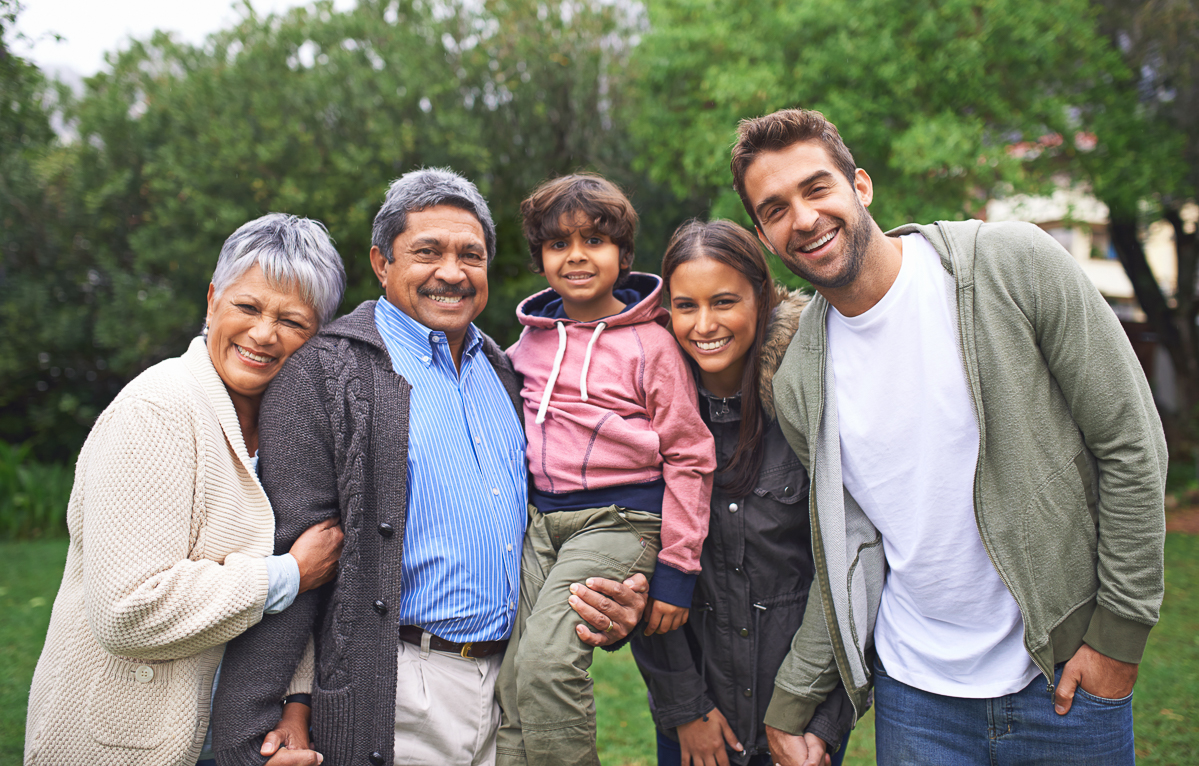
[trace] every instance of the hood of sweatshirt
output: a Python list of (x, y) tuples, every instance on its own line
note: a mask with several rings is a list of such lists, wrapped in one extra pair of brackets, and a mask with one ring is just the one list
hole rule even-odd
[(552, 329), (558, 321), (588, 327), (602, 323), (608, 328), (639, 324), (651, 321), (667, 326), (669, 314), (661, 305), (662, 281), (660, 277), (649, 273), (631, 272), (623, 285), (612, 292), (616, 298), (626, 304), (626, 308), (617, 314), (588, 322), (577, 322), (569, 318), (564, 311), (562, 297), (550, 287), (529, 297), (518, 306), (517, 317), (522, 325), (535, 328)]

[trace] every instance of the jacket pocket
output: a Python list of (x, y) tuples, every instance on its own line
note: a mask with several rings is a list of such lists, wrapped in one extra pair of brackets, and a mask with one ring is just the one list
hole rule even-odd
[(786, 505), (792, 505), (807, 497), (809, 485), (807, 474), (799, 462), (795, 461), (763, 473), (759, 478), (758, 486), (754, 490), (754, 494), (763, 498), (767, 498)]
[(334, 691), (323, 690), (314, 680), (311, 725), (313, 736), (313, 748), (324, 755), (326, 760), (332, 764), (349, 764), (354, 762), (354, 742), (355, 720), (352, 690), (348, 687)]
[[(1073, 606), (1081, 598), (1094, 593), (1098, 586), (1096, 570), (1098, 531), (1088, 501), (1088, 493), (1073, 456), (1055, 471), (1034, 494), (1024, 514), (1024, 549), (1036, 587), (1032, 592), (1048, 594), (1047, 603)], [(1061, 615), (1048, 615), (1051, 620)]]
[[(152, 749), (162, 744), (172, 729), (180, 724), (179, 713), (189, 712), (194, 720), (198, 697), (184, 700), (177, 699), (182, 690), (172, 687), (172, 678), (182, 671), (175, 665), (186, 660), (166, 662), (139, 662), (109, 655), (105, 658), (88, 691), (86, 706), (86, 719), (90, 734), (95, 741), (105, 746), (138, 749)], [(183, 705), (191, 711), (176, 710)], [(181, 678), (185, 678), (190, 674), (182, 673)]]

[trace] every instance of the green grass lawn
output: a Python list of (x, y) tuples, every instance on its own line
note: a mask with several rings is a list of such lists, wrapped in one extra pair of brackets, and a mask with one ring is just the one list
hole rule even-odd
[[(1145, 766), (1184, 766), (1194, 763), (1199, 743), (1199, 669), (1199, 537), (1171, 533), (1166, 542), (1166, 596), (1160, 623), (1152, 633), (1134, 696), (1138, 759)], [(34, 666), (41, 648), (65, 558), (65, 541), (38, 542), (0, 543), (0, 764), (18, 764), (21, 759), (27, 694)], [(610, 766), (652, 766), (654, 762), (654, 736), (643, 685), (628, 650), (613, 654), (598, 652), (593, 669), (596, 687), (601, 758)], [(872, 713), (867, 715), (854, 731), (845, 763), (851, 766), (874, 764)]]

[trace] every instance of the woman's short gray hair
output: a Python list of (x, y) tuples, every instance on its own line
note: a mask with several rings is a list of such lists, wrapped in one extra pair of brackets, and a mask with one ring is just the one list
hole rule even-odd
[(473, 183), (448, 168), (425, 168), (409, 172), (392, 182), (386, 194), (384, 204), (375, 217), (372, 230), (372, 245), (378, 248), (389, 263), (394, 261), (393, 244), (395, 239), (406, 230), (408, 214), (439, 205), (449, 205), (466, 210), (477, 218), (483, 230), (488, 262), (492, 261), (496, 253), (496, 236), (495, 227), (487, 203)]
[(217, 296), (255, 264), (259, 265), (266, 279), (275, 286), (287, 286), (297, 291), (304, 302), (314, 309), (321, 326), (331, 320), (342, 299), (346, 283), (344, 265), (323, 224), (318, 221), (280, 213), (270, 213), (240, 226), (224, 243), (211, 281)]

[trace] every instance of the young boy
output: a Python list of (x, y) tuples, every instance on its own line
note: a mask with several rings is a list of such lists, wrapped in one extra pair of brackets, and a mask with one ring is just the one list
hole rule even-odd
[(575, 634), (576, 617), (568, 603), (570, 585), (596, 575), (621, 581), (636, 572), (652, 575), (646, 632), (666, 632), (685, 624), (707, 526), (714, 465), (714, 443), (699, 414), (693, 377), (665, 323), (668, 314), (661, 306), (661, 280), (657, 276), (630, 272), (637, 217), (628, 199), (611, 182), (592, 174), (573, 174), (544, 183), (521, 204), (523, 226), (535, 270), (545, 275), (551, 287), (524, 300), (517, 312), (525, 331), (508, 353), (522, 376), (528, 466), (533, 482), (523, 555), (520, 608), (496, 686), (503, 717), (497, 737), (497, 764), (597, 766), (594, 702), (589, 675), (593, 649)]

